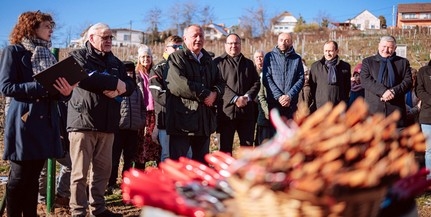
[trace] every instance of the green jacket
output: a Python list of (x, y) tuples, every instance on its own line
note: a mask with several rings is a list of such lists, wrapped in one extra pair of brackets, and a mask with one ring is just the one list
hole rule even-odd
[(219, 72), (210, 55), (204, 49), (200, 50), (203, 55), (198, 62), (189, 50), (185, 47), (183, 50), (179, 50), (171, 54), (168, 59), (168, 68), (165, 74), (167, 88), (166, 97), (167, 133), (172, 135), (208, 136), (216, 130), (216, 107), (207, 107), (204, 103), (205, 98), (213, 91), (217, 91), (217, 99), (214, 106), (224, 93), (224, 85)]

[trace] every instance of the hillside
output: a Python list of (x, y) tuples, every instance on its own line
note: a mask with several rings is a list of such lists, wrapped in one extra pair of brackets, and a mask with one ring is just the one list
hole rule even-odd
[[(405, 45), (407, 48), (407, 57), (410, 61), (411, 66), (418, 69), (430, 60), (431, 40), (431, 32), (418, 32), (415, 30), (397, 30), (383, 29), (367, 32), (354, 30), (346, 31), (323, 31), (311, 33), (294, 33), (294, 49), (306, 60), (307, 66), (324, 56), (322, 52), (324, 43), (329, 40), (335, 40), (339, 45), (339, 54), (342, 59), (350, 63), (353, 69), (356, 64), (362, 61), (363, 58), (376, 54), (380, 37), (386, 35), (392, 35), (397, 39), (397, 43), (400, 47)], [(242, 53), (247, 57), (251, 58), (255, 50), (261, 49), (268, 53), (277, 43), (277, 36), (270, 36), (270, 37), (251, 39), (243, 39), (242, 46)], [(137, 47), (130, 48), (126, 47), (114, 47), (113, 52), (122, 60), (129, 60), (136, 61)], [(216, 56), (221, 55), (224, 51), (224, 40), (218, 40), (207, 41), (203, 47), (208, 51), (214, 52)], [(160, 61), (164, 48), (164, 44), (159, 43), (149, 45), (153, 52), (154, 62)], [(60, 59), (66, 57), (71, 48), (60, 50)]]

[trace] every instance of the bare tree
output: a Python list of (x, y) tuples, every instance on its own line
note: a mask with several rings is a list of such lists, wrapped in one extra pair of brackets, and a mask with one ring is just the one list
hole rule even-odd
[(314, 20), (321, 26), (319, 27), (325, 27), (327, 28), (332, 21), (333, 20), (329, 14), (327, 12), (323, 11), (319, 11), (317, 15)]
[(262, 4), (259, 4), (259, 6), (256, 10), (252, 8), (246, 9), (246, 14), (240, 17), (240, 27), (251, 31), (253, 37), (256, 36), (260, 36), (264, 35), (268, 32), (269, 28), (269, 22), (266, 11)]
[(149, 27), (148, 28), (149, 31), (153, 31), (160, 25), (161, 21), (161, 14), (162, 10), (156, 6), (157, 7), (155, 7), (151, 9), (147, 12), (147, 15), (144, 21), (145, 22), (149, 23)]
[(245, 15), (243, 15), (239, 20), (239, 27), (237, 31), (241, 30), (243, 32), (242, 37), (248, 38), (252, 38), (253, 36), (253, 26), (252, 19)]
[(214, 18), (215, 18), (214, 13), (214, 8), (208, 5), (204, 5), (200, 12), (201, 19), (200, 21), (201, 25), (205, 25), (213, 22)]
[(161, 13), (162, 12), (160, 8), (156, 7), (154, 7), (147, 12), (148, 16), (145, 17), (147, 18), (146, 20), (149, 24), (147, 31), (150, 32), (149, 42), (151, 43), (158, 42), (160, 39), (158, 31), (158, 26), (160, 25)]
[(171, 13), (170, 19), (171, 18), (174, 25), (178, 32), (178, 34), (182, 34), (184, 29), (184, 28), (193, 23), (197, 22), (199, 21), (192, 18), (196, 17), (194, 15), (197, 10), (198, 6), (196, 2), (190, 1), (189, 2), (183, 3), (179, 3), (172, 5), (171, 10), (174, 11), (180, 11), (180, 13)]
[(190, 1), (185, 3), (182, 6), (181, 14), (183, 19), (183, 23), (187, 26), (193, 23), (198, 22), (198, 21), (193, 19), (194, 16), (193, 16), (197, 10), (198, 7), (195, 2)]

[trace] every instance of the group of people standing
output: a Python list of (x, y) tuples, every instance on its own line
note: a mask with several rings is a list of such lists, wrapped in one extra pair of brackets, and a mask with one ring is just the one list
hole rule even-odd
[[(224, 53), (214, 59), (204, 48), (205, 40), (203, 28), (198, 25), (190, 25), (185, 29), (183, 37), (171, 36), (166, 39), (162, 61), (154, 65), (151, 49), (145, 45), (139, 46), (137, 64), (129, 61), (120, 61), (112, 52), (112, 31), (108, 25), (101, 23), (95, 24), (89, 28), (84, 47), (70, 53), (90, 76), (76, 84), (70, 84), (63, 78), (58, 78), (54, 86), (58, 92), (54, 94), (46, 91), (44, 87), (33, 79), (33, 75), (38, 73), (58, 62), (49, 51), (54, 24), (51, 15), (38, 11), (22, 13), (11, 34), (11, 45), (5, 48), (0, 63), (0, 92), (9, 99), (4, 137), (5, 150), (3, 158), (10, 161), (11, 168), (6, 192), (7, 216), (36, 216), (39, 176), (47, 158), (57, 158), (70, 157), (71, 166), (70, 179), (70, 209), (72, 216), (86, 216), (88, 210), (93, 216), (122, 216), (106, 209), (104, 196), (107, 189), (116, 187), (121, 153), (124, 160), (123, 172), (133, 167), (144, 169), (150, 161), (157, 163), (168, 158), (175, 159), (185, 156), (206, 164), (205, 155), (209, 153), (211, 133), (220, 133), (220, 150), (232, 154), (234, 137), (237, 132), (241, 146), (259, 145), (276, 134), (268, 111), (276, 108), (285, 119), (293, 118), (300, 102), (305, 104), (311, 113), (328, 102), (351, 104), (354, 96), (364, 97), (370, 108), (370, 112), (388, 115), (397, 110), (402, 114), (397, 126), (401, 129), (407, 126), (406, 93), (412, 90), (413, 83), (409, 60), (395, 55), (396, 41), (392, 36), (381, 37), (377, 54), (366, 58), (356, 67), (352, 77), (350, 65), (338, 56), (338, 43), (330, 40), (323, 45), (323, 58), (314, 62), (308, 70), (301, 56), (294, 51), (292, 33), (281, 33), (274, 48), (266, 54), (261, 49), (254, 52), (252, 61), (241, 52), (241, 37), (233, 32), (226, 37)], [(426, 161), (427, 168), (431, 169), (431, 82), (431, 65), (419, 69), (415, 92), (421, 103), (419, 117), (423, 132), (428, 135)], [(63, 150), (62, 141), (66, 136), (69, 141), (68, 150)], [(67, 112), (61, 112), (59, 104), (67, 102)], [(60, 119), (67, 116), (67, 123), (63, 124)], [(65, 127), (67, 134), (61, 132)]]

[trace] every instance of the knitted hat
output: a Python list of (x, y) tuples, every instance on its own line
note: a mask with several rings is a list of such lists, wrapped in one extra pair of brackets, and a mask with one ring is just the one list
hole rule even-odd
[(150, 56), (152, 56), (152, 54), (151, 49), (147, 46), (145, 45), (141, 45), (138, 50), (138, 57), (144, 56), (146, 54)]
[(360, 73), (362, 65), (362, 63), (358, 63), (355, 67), (354, 69), (354, 73)]

